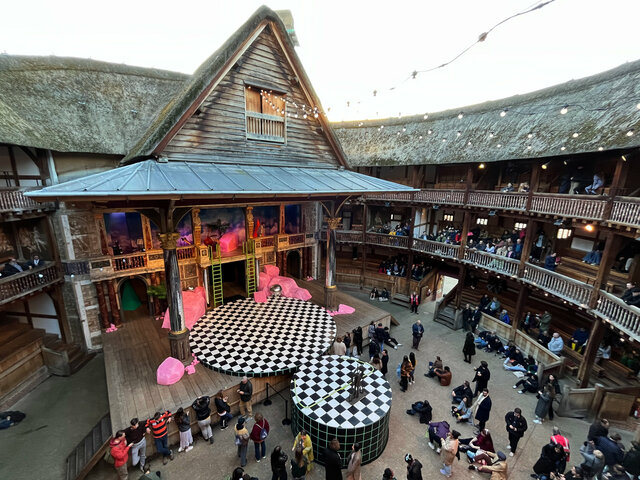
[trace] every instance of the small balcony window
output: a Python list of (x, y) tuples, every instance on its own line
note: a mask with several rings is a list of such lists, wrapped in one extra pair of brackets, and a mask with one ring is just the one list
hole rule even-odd
[(527, 223), (519, 222), (515, 222), (514, 227), (514, 229), (519, 231), (520, 230), (526, 229), (527, 225)]
[(285, 143), (286, 139), (286, 103), (284, 94), (256, 87), (248, 86), (245, 89), (245, 97), (246, 131), (247, 139), (254, 140), (277, 143)]
[(488, 223), (488, 218), (477, 218), (477, 225), (487, 225)]

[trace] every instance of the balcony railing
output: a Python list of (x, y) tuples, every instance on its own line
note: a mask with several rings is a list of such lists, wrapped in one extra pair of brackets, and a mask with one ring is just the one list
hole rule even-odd
[(183, 260), (188, 259), (195, 258), (195, 246), (191, 245), (193, 246), (179, 247), (177, 249), (177, 256), (178, 260)]
[(631, 226), (636, 226), (640, 224), (640, 199), (631, 197), (617, 197), (614, 201), (609, 221)]
[(292, 234), (288, 236), (289, 240), (289, 244), (290, 246), (297, 245), (301, 245), (305, 243), (305, 234)]
[(442, 204), (463, 205), (465, 192), (464, 190), (449, 190), (429, 189), (425, 189), (414, 193), (415, 201), (426, 202), (437, 204)]
[(391, 192), (387, 193), (373, 193), (365, 195), (366, 199), (374, 200), (395, 201), (413, 201), (413, 192)]
[(527, 263), (524, 272), (523, 280), (552, 294), (583, 307), (587, 307), (593, 287), (586, 284), (552, 271)]
[(39, 203), (25, 196), (23, 190), (0, 190), (0, 213), (10, 212), (13, 213), (19, 213), (23, 211), (46, 210), (51, 210), (55, 208), (55, 204), (51, 202)]
[(556, 215), (571, 218), (589, 219), (602, 220), (606, 203), (606, 199), (597, 196), (544, 194), (536, 193), (533, 197), (530, 211), (536, 213)]
[(628, 334), (632, 336), (637, 340), (640, 335), (640, 309), (626, 304), (623, 300), (600, 289), (597, 305), (595, 311), (598, 316), (611, 323), (616, 327)]
[(247, 138), (257, 140), (263, 140), (280, 143), (285, 143), (285, 121), (284, 117), (277, 116), (256, 112), (246, 111)]
[(527, 193), (499, 192), (493, 191), (470, 191), (467, 205), (510, 210), (525, 210), (527, 198)]
[(132, 270), (141, 268), (145, 268), (147, 265), (147, 253), (142, 253), (140, 254), (134, 254), (114, 256), (112, 259), (114, 271)]
[(366, 242), (370, 244), (393, 247), (402, 248), (408, 248), (409, 242), (409, 238), (405, 236), (400, 236), (384, 234), (366, 233)]
[(6, 277), (0, 277), (0, 304), (4, 304), (58, 282), (63, 280), (56, 265), (51, 265), (37, 268)]
[(481, 267), (500, 273), (511, 276), (516, 276), (518, 271), (519, 262), (518, 260), (506, 257), (472, 249), (465, 249), (464, 261), (477, 266)]
[(413, 239), (413, 250), (433, 255), (449, 258), (457, 258), (458, 254), (459, 246), (445, 243), (419, 239)]

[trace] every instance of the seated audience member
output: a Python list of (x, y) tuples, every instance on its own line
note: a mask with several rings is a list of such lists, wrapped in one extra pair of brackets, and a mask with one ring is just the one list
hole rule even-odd
[(427, 430), (429, 440), (428, 444), (430, 448), (435, 450), (439, 454), (441, 450), (442, 444), (442, 440), (445, 439), (450, 430), (450, 425), (445, 421), (440, 422), (429, 422), (428, 432)]
[(544, 268), (551, 271), (555, 271), (557, 266), (560, 262), (555, 251), (545, 258)]
[(504, 479), (508, 478), (507, 473), (508, 469), (506, 460), (506, 456), (501, 450), (494, 454), (488, 451), (484, 451), (474, 456), (473, 463), (468, 466), (469, 470), (477, 470), (478, 472), (489, 473), (491, 474), (491, 478), (500, 479)]
[(538, 367), (536, 363), (534, 358), (530, 355), (525, 359), (524, 359), (522, 363), (515, 365), (505, 365), (505, 369), (509, 371), (518, 371), (526, 373), (529, 372), (537, 372)]
[(370, 299), (373, 300), (377, 299), (378, 295), (378, 291), (376, 287), (375, 287), (371, 290), (370, 295)]
[(584, 327), (580, 327), (575, 330), (569, 342), (572, 349), (573, 350), (581, 353), (589, 337), (589, 333)]
[(35, 254), (37, 255), (33, 255), (32, 260), (30, 260), (27, 264), (27, 268), (31, 269), (44, 266), (45, 262), (44, 261), (40, 259), (39, 255)]
[(473, 398), (473, 393), (470, 387), (470, 383), (465, 380), (463, 384), (457, 387), (453, 390), (451, 394), (452, 398), (452, 403), (458, 403), (465, 397), (469, 399)]
[(390, 336), (390, 332), (389, 327), (384, 327), (383, 334), (384, 344), (385, 344), (392, 347), (397, 350), (398, 346), (402, 346), (402, 344), (398, 342), (395, 338)]
[(500, 309), (501, 305), (497, 298), (493, 297), (489, 305), (488, 304), (487, 313), (488, 313), (493, 316), (496, 316), (497, 313)]
[(623, 294), (621, 298), (626, 304), (634, 306), (640, 306), (640, 287), (633, 283), (626, 283), (627, 289)]
[(547, 346), (551, 339), (551, 337), (547, 332), (540, 329), (537, 340), (538, 343), (544, 346)]
[(504, 346), (503, 343), (499, 337), (495, 334), (488, 338), (487, 341), (488, 339), (488, 344), (486, 348), (484, 349), (488, 352), (493, 352), (499, 353), (503, 350)]
[(480, 332), (478, 336), (475, 338), (474, 343), (476, 343), (479, 347), (480, 348), (486, 348), (489, 342), (489, 337), (494, 334), (492, 333), (494, 332), (486, 331), (487, 330)]
[(470, 461), (472, 461), (477, 453), (483, 452), (495, 452), (495, 448), (489, 430), (485, 428), (479, 432), (475, 437), (470, 438), (460, 439), (460, 449), (465, 452)]
[(26, 269), (19, 263), (18, 263), (15, 257), (11, 257), (8, 263), (5, 264), (2, 272), (2, 276), (4, 277), (20, 273)]
[(445, 365), (444, 369), (436, 369), (435, 368), (434, 373), (439, 379), (441, 387), (442, 386), (449, 386), (451, 382), (452, 374), (449, 367)]
[(611, 346), (602, 342), (599, 346), (597, 351), (596, 354), (595, 363), (599, 365), (603, 359), (607, 360), (611, 358)]
[(528, 183), (526, 182), (520, 183), (518, 191), (518, 192), (523, 193), (528, 193), (530, 189), (530, 187)]
[(594, 195), (598, 194), (598, 190), (604, 186), (604, 173), (600, 172), (593, 175), (593, 180), (592, 184), (585, 187), (585, 191), (587, 194)]
[[(524, 365), (525, 361), (522, 352), (516, 347), (513, 352), (508, 355), (503, 363), (505, 370), (509, 367), (513, 367), (520, 366)], [(526, 368), (523, 369), (526, 370)]]
[(503, 309), (500, 315), (499, 320), (508, 325), (511, 325), (511, 321), (507, 311), (506, 309)]
[(515, 189), (512, 183), (508, 183), (506, 186), (501, 189), (501, 192), (513, 192)]
[(429, 368), (428, 372), (424, 374), (425, 376), (430, 377), (434, 377), (436, 373), (434, 373), (436, 369), (442, 369), (443, 365), (443, 363), (440, 357), (436, 355), (436, 359), (432, 362), (429, 362)]
[(421, 424), (427, 424), (431, 422), (432, 418), (432, 408), (430, 404), (427, 400), (423, 400), (425, 401), (413, 403), (410, 409), (405, 412), (410, 415), (418, 414), (420, 416), (420, 420), (419, 420)]
[(551, 478), (551, 473), (559, 470), (561, 464), (566, 462), (566, 454), (563, 449), (562, 445), (551, 442), (543, 447), (539, 458), (533, 467), (533, 471), (537, 474), (537, 478), (543, 479), (547, 478), (547, 479)]
[(552, 338), (547, 345), (547, 347), (553, 354), (560, 355), (564, 347), (564, 342), (558, 332), (554, 332)]
[(456, 406), (451, 406), (452, 414), (458, 423), (465, 422), (472, 423), (472, 419), (471, 417), (472, 413), (471, 404), (471, 397), (466, 397), (466, 396), (461, 399), (460, 403)]
[(487, 294), (484, 294), (481, 298), (479, 303), (479, 307), (482, 312), (486, 311), (491, 301)]
[(582, 263), (587, 263), (593, 265), (600, 265), (601, 260), (603, 251), (596, 249), (594, 249), (586, 254), (582, 259)]
[(528, 392), (531, 393), (537, 393), (539, 390), (539, 384), (537, 372), (533, 373), (528, 373), (513, 386), (514, 390), (520, 387), (518, 393), (523, 394)]
[(389, 301), (389, 297), (390, 298), (388, 290), (385, 288), (383, 288), (382, 292), (380, 292), (378, 300), (382, 302)]
[(537, 324), (536, 318), (535, 317), (531, 312), (527, 312), (522, 322), (522, 327), (524, 332), (528, 334), (529, 334), (530, 329), (535, 328)]

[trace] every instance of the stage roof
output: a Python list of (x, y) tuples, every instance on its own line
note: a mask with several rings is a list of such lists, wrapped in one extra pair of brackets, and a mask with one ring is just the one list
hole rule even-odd
[(166, 161), (151, 159), (80, 178), (24, 194), (37, 200), (64, 199), (86, 199), (155, 198), (179, 199), (186, 198), (208, 198), (238, 196), (269, 196), (359, 194), (369, 192), (415, 191), (411, 187), (368, 176), (339, 167), (309, 167), (262, 165), (241, 165), (229, 163), (213, 163), (178, 161)]

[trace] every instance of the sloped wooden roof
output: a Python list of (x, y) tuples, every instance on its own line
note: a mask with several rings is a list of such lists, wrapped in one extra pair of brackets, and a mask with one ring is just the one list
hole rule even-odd
[[(530, 93), (428, 115), (426, 120), (423, 115), (374, 121), (334, 123), (333, 128), (352, 166), (426, 164), (442, 164), (527, 159), (639, 147), (640, 140), (640, 61), (636, 61), (599, 74)], [(559, 113), (564, 106), (569, 106), (566, 114)], [(633, 128), (633, 136), (626, 135)]]

